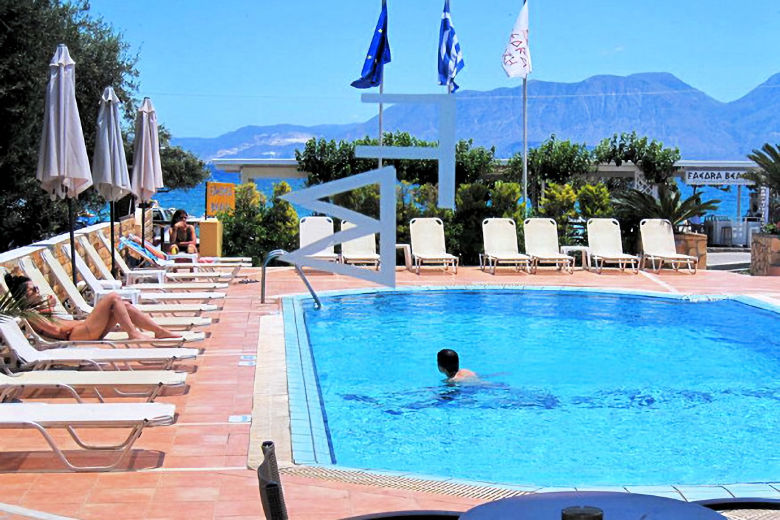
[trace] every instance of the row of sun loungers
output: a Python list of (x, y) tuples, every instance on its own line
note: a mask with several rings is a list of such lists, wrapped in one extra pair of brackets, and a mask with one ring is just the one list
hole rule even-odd
[[(671, 223), (661, 219), (644, 219), (640, 224), (643, 252), (641, 257), (624, 253), (619, 223), (616, 219), (594, 218), (587, 221), (588, 253), (598, 273), (608, 264), (614, 264), (622, 270), (629, 269), (636, 274), (650, 260), (653, 271), (658, 272), (666, 262), (676, 270), (685, 265), (692, 274), (696, 270), (698, 258), (677, 253)], [(574, 257), (561, 253), (555, 220), (548, 218), (531, 218), (524, 221), (525, 254), (519, 251), (515, 220), (507, 218), (487, 218), (482, 223), (484, 249), (480, 264), (494, 272), (499, 265), (508, 265), (534, 273), (541, 264), (551, 264), (570, 273), (573, 271)], [(410, 221), (411, 253), (417, 274), (423, 265), (442, 265), (446, 271), (450, 266), (457, 273), (458, 258), (446, 251), (443, 221), (437, 218), (415, 218)], [(357, 239), (343, 242), (341, 255), (336, 254), (332, 244), (309, 257), (321, 260), (340, 261), (345, 263), (379, 265), (374, 234), (368, 234)], [(304, 217), (300, 223), (300, 243), (302, 248), (334, 234), (333, 220), (329, 217)], [(355, 227), (347, 222), (342, 222), (342, 231)]]
[[(85, 235), (77, 239), (81, 250), (76, 256), (76, 269), (89, 291), (82, 292), (74, 284), (52, 249), (40, 250), (40, 259), (52, 278), (67, 297), (68, 308), (59, 300), (54, 289), (30, 257), (20, 258), (18, 268), (36, 284), (43, 298), (51, 297), (53, 315), (61, 319), (71, 319), (90, 313), (95, 299), (114, 290), (133, 300), (160, 325), (177, 331), (178, 337), (162, 339), (151, 337), (130, 341), (124, 332), (112, 332), (101, 341), (60, 341), (41, 337), (24, 320), (0, 318), (0, 429), (36, 429), (50, 446), (58, 459), (68, 468), (75, 471), (103, 471), (113, 469), (122, 463), (145, 428), (169, 425), (176, 421), (174, 405), (153, 402), (163, 390), (186, 389), (187, 373), (172, 370), (180, 364), (194, 361), (203, 350), (184, 346), (202, 341), (208, 334), (192, 329), (209, 325), (213, 320), (200, 314), (221, 308), (224, 290), (250, 259), (238, 258), (223, 263), (214, 259), (201, 263), (194, 258), (174, 259), (158, 258), (143, 247), (134, 252), (154, 268), (131, 271), (120, 254), (114, 259), (129, 283), (125, 284), (116, 279)], [(81, 463), (79, 458), (61, 447), (51, 429), (64, 429), (82, 450), (106, 454), (105, 463)], [(93, 445), (76, 433), (83, 428), (108, 428), (128, 431), (123, 441), (112, 445)], [(57, 398), (54, 402), (18, 401), (54, 389), (72, 402)], [(64, 255), (70, 257), (70, 244), (56, 244)], [(134, 398), (136, 402), (106, 402), (107, 398)], [(0, 294), (8, 290), (0, 276)], [(101, 236), (105, 246), (111, 250), (105, 236)]]

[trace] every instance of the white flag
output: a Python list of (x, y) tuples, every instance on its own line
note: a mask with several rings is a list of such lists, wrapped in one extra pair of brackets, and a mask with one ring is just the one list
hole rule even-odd
[(503, 56), (503, 67), (506, 73), (510, 77), (525, 77), (532, 72), (532, 67), (530, 51), (528, 43), (529, 24), (528, 21), (528, 9), (527, 0), (524, 0), (522, 8), (515, 23)]

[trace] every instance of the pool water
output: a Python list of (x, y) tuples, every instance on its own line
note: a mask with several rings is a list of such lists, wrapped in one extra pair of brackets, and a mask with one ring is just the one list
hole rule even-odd
[[(448, 290), (368, 293), (327, 298), (319, 312), (305, 303), (305, 318), (335, 464), (343, 466), (507, 483), (551, 486), (693, 484), (779, 481), (780, 469), (780, 315), (731, 300), (699, 302), (653, 297), (576, 292), (500, 290), (464, 291)], [(462, 366), (478, 372), (481, 383), (448, 385), (436, 368), (436, 353), (444, 347), (459, 351)]]

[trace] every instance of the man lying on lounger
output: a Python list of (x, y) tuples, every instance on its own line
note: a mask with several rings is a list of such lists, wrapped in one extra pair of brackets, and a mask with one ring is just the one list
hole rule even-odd
[[(100, 340), (117, 327), (127, 333), (129, 339), (142, 339), (147, 338), (140, 333), (139, 329), (154, 332), (156, 339), (180, 337), (178, 335), (158, 325), (147, 315), (128, 302), (122, 300), (118, 293), (110, 293), (96, 304), (93, 310), (85, 319), (61, 320), (53, 317), (45, 319), (32, 320), (30, 324), (39, 333), (53, 339), (66, 340)], [(30, 279), (24, 276), (16, 276), (6, 273), (5, 281), (11, 293), (17, 299), (25, 298), (34, 301), (39, 298), (39, 290)]]
[(447, 376), (447, 381), (452, 382), (473, 381), (478, 380), (477, 374), (471, 370), (459, 368), (459, 356), (453, 349), (443, 349), (438, 352), (437, 356), (438, 370)]

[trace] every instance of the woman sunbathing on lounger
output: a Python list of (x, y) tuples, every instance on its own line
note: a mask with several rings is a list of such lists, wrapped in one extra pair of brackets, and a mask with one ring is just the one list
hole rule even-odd
[[(148, 316), (128, 302), (122, 300), (118, 293), (110, 293), (98, 302), (91, 313), (85, 319), (63, 320), (55, 318), (31, 320), (31, 326), (39, 333), (53, 339), (66, 340), (100, 340), (117, 327), (127, 333), (129, 339), (142, 339), (146, 338), (138, 329), (154, 332), (156, 339), (180, 337), (178, 335), (160, 326)], [(30, 279), (24, 276), (16, 276), (6, 273), (5, 280), (10, 291), (16, 299), (24, 298), (33, 301), (39, 298), (39, 290)]]

